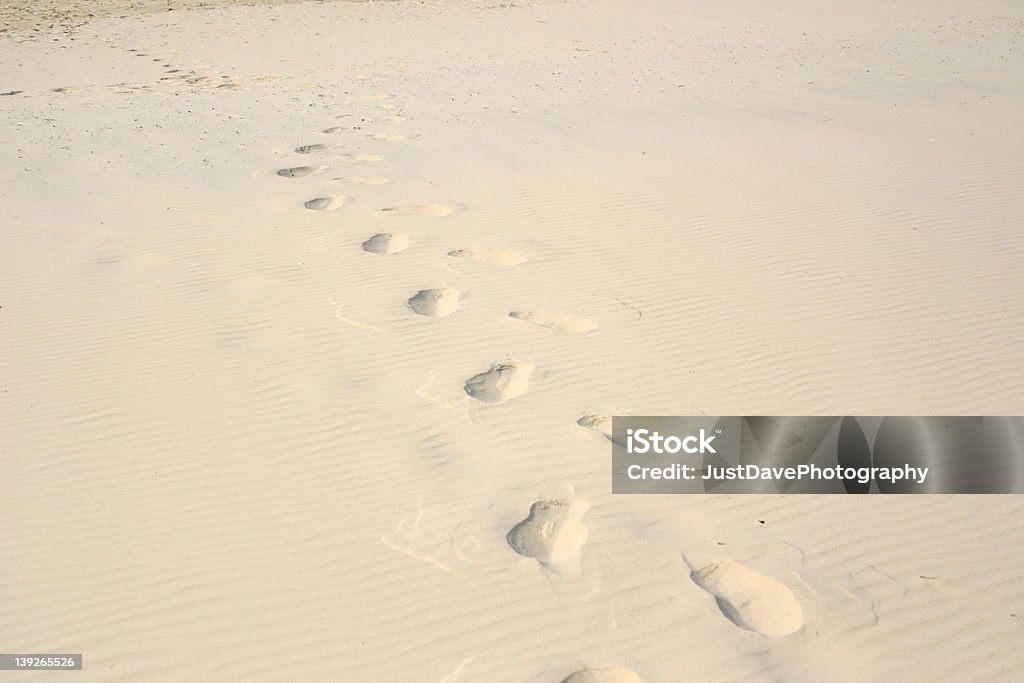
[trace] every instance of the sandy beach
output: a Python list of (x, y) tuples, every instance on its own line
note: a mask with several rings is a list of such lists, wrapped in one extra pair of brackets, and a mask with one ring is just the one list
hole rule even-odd
[(0, 681), (345, 681), (351, 683), (671, 683), (687, 681), (1017, 681), (1024, 666), (1024, 500), (1014, 495), (612, 495), (609, 417), (619, 415), (1024, 415), (1024, 6), (1008, 0), (869, 0), (859, 3), (578, 0), (264, 3), (111, 0), (37, 3), (0, 0), (0, 653), (82, 653), (82, 672), (0, 672)]

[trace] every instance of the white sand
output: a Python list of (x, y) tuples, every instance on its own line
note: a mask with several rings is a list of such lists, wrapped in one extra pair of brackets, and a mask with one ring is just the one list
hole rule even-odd
[[(1024, 414), (1024, 127), (1024, 6), (1007, 0), (869, 0), (859, 3), (582, 0), (322, 3), (137, 13), (165, 2), (32, 3), (3, 0), (0, 74), (0, 651), (85, 653), (82, 681), (558, 682), (563, 681), (1017, 681), (1024, 664), (1024, 503), (1017, 497), (611, 496), (608, 414)], [(777, 639), (743, 626), (742, 604), (760, 605), (792, 592), (804, 626)], [(516, 552), (507, 538), (537, 502), (580, 499), (590, 507), (564, 529), (540, 523)], [(685, 559), (705, 554), (743, 566), (742, 592), (700, 586)], [(459, 307), (443, 317), (417, 315), (407, 303), (419, 290), (455, 289)], [(526, 375), (486, 376), (514, 359)], [(5, 680), (55, 680), (43, 674), (4, 674)], [(480, 397), (467, 393), (467, 381), (482, 374)]]

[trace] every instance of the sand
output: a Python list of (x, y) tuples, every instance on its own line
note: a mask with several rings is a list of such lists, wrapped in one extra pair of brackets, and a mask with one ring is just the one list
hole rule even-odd
[[(1015, 681), (1024, 664), (1024, 503), (1016, 496), (612, 496), (608, 415), (1024, 415), (1024, 234), (1024, 9), (1002, 0), (844, 3), (578, 0), (278, 4), (95, 2), (37, 4), (3, 1), (0, 49), (0, 463), (0, 651), (84, 653), (83, 681), (555, 682), (569, 681)], [(4, 680), (54, 680), (45, 673), (5, 673)]]

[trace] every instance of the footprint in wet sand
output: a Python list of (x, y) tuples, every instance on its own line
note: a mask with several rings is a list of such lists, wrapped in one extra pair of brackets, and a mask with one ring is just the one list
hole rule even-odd
[(699, 586), (715, 597), (722, 612), (736, 625), (772, 638), (785, 637), (798, 631), (804, 626), (804, 616), (801, 608), (790, 588), (781, 582), (752, 570), (737, 562), (727, 558), (709, 557), (690, 558), (683, 555), (691, 569), (691, 578)]
[(388, 255), (398, 253), (409, 247), (409, 233), (378, 233), (362, 243), (362, 249), (370, 253)]
[(587, 539), (588, 531), (581, 519), (591, 505), (585, 498), (571, 497), (563, 499), (538, 501), (532, 505), (528, 517), (510, 530), (506, 537), (511, 548), (521, 555), (535, 559), (546, 567), (558, 569), (562, 565), (570, 566), (575, 564)]
[(371, 136), (369, 136), (373, 139), (381, 141), (398, 141), (405, 140), (406, 136), (402, 134), (396, 133), (379, 133)]
[(485, 372), (477, 374), (466, 381), (464, 388), (467, 394), (476, 399), (489, 404), (499, 404), (522, 395), (527, 390), (529, 383), (529, 378), (536, 366), (511, 359), (504, 362), (492, 365), (490, 369)]
[(513, 311), (509, 313), (509, 317), (560, 332), (573, 333), (583, 333), (592, 331), (598, 327), (598, 323), (590, 319), (563, 312), (547, 310), (536, 309), (528, 311)]
[(469, 248), (457, 249), (449, 252), (448, 255), (452, 257), (464, 258), (475, 262), (489, 265), (506, 266), (518, 265), (527, 261), (526, 255), (518, 251), (510, 249), (495, 249), (484, 247), (467, 247)]
[(584, 669), (576, 672), (563, 680), (562, 683), (641, 683), (640, 677), (634, 672), (628, 669), (621, 667), (614, 666), (612, 667), (592, 669)]
[(422, 290), (408, 300), (407, 304), (415, 312), (420, 315), (432, 317), (445, 317), (456, 311), (459, 307), (459, 290), (446, 286), (442, 288)]
[(364, 175), (360, 176), (349, 176), (343, 177), (340, 179), (348, 183), (365, 185), (383, 185), (391, 182), (390, 177), (379, 175)]
[(344, 205), (348, 198), (343, 195), (333, 195), (335, 196), (318, 197), (304, 202), (304, 207), (309, 210), (328, 211), (336, 209)]
[(316, 143), (316, 144), (301, 145), (294, 148), (294, 152), (300, 154), (309, 154), (326, 150), (330, 147), (325, 144)]
[(322, 171), (326, 167), (320, 166), (298, 166), (300, 167), (283, 168), (276, 171), (276, 175), (287, 178), (297, 178), (307, 176)]
[(439, 217), (448, 216), (458, 208), (452, 205), (440, 203), (429, 203), (427, 204), (402, 206), (382, 208), (381, 211), (404, 215), (434, 216)]

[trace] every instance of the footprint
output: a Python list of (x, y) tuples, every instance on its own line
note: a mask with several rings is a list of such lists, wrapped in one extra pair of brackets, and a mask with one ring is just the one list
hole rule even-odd
[(626, 444), (624, 441), (615, 439), (613, 431), (613, 418), (609, 415), (600, 415), (592, 414), (583, 416), (577, 420), (577, 425), (594, 431), (600, 434), (614, 444), (617, 444), (625, 448)]
[(592, 331), (598, 327), (598, 323), (590, 319), (563, 312), (537, 309), (530, 311), (513, 311), (509, 313), (509, 317), (527, 322), (556, 331), (570, 333), (583, 333)]
[(302, 177), (322, 171), (325, 168), (321, 166), (301, 166), (297, 167), (285, 168), (277, 170), (276, 175), (287, 178), (295, 178)]
[(577, 420), (577, 424), (582, 427), (598, 432), (610, 440), (612, 439), (612, 432), (613, 426), (612, 417), (607, 415), (585, 415)]
[(365, 162), (374, 162), (383, 161), (387, 158), (383, 155), (367, 153), (363, 154), (347, 155), (341, 158), (346, 161)]
[(322, 130), (323, 133), (328, 134), (337, 134), (345, 132), (348, 129), (344, 127), (334, 126), (333, 127), (329, 127)]
[(302, 145), (295, 147), (294, 152), (300, 154), (307, 154), (327, 150), (329, 145), (317, 143), (315, 144)]
[(754, 571), (735, 561), (724, 558), (702, 558), (694, 562), (684, 556), (691, 569), (691, 577), (696, 584), (716, 597), (718, 604), (725, 616), (738, 626), (772, 638), (778, 638), (790, 635), (803, 628), (804, 620), (802, 609), (788, 586), (774, 579)]
[(490, 265), (505, 266), (519, 265), (527, 261), (527, 257), (519, 251), (511, 250), (494, 249), (485, 247), (471, 247), (450, 251), (448, 256), (465, 258), (476, 262)]
[(363, 250), (371, 253), (388, 255), (400, 252), (406, 249), (409, 245), (409, 233), (378, 233), (362, 243)]
[(398, 141), (405, 140), (406, 136), (402, 134), (396, 133), (379, 133), (372, 136), (371, 137), (376, 140), (383, 141)]
[(341, 178), (341, 180), (354, 184), (371, 185), (382, 185), (390, 182), (390, 178), (380, 175), (368, 175), (364, 176), (349, 176)]
[(584, 669), (576, 672), (563, 680), (562, 683), (641, 683), (641, 680), (635, 672), (621, 667), (614, 666), (612, 667), (593, 669)]
[(513, 360), (493, 365), (488, 371), (475, 375), (465, 382), (465, 391), (472, 397), (489, 404), (499, 404), (522, 395), (527, 390), (530, 376), (535, 367), (534, 365)]
[(429, 203), (427, 204), (383, 208), (381, 211), (407, 215), (433, 216), (440, 217), (447, 216), (454, 212), (457, 207), (451, 205), (439, 203)]
[(348, 198), (343, 195), (336, 195), (334, 196), (320, 197), (309, 200), (304, 203), (305, 208), (311, 210), (328, 211), (336, 209), (344, 205)]
[(407, 301), (409, 307), (415, 312), (420, 315), (434, 317), (445, 317), (456, 311), (459, 307), (459, 290), (449, 287), (435, 289), (422, 290)]
[(510, 530), (506, 537), (510, 546), (521, 555), (535, 559), (543, 565), (549, 567), (570, 563), (578, 559), (581, 550), (587, 540), (588, 530), (581, 520), (590, 506), (588, 500), (578, 497), (539, 501), (531, 506), (529, 516)]

